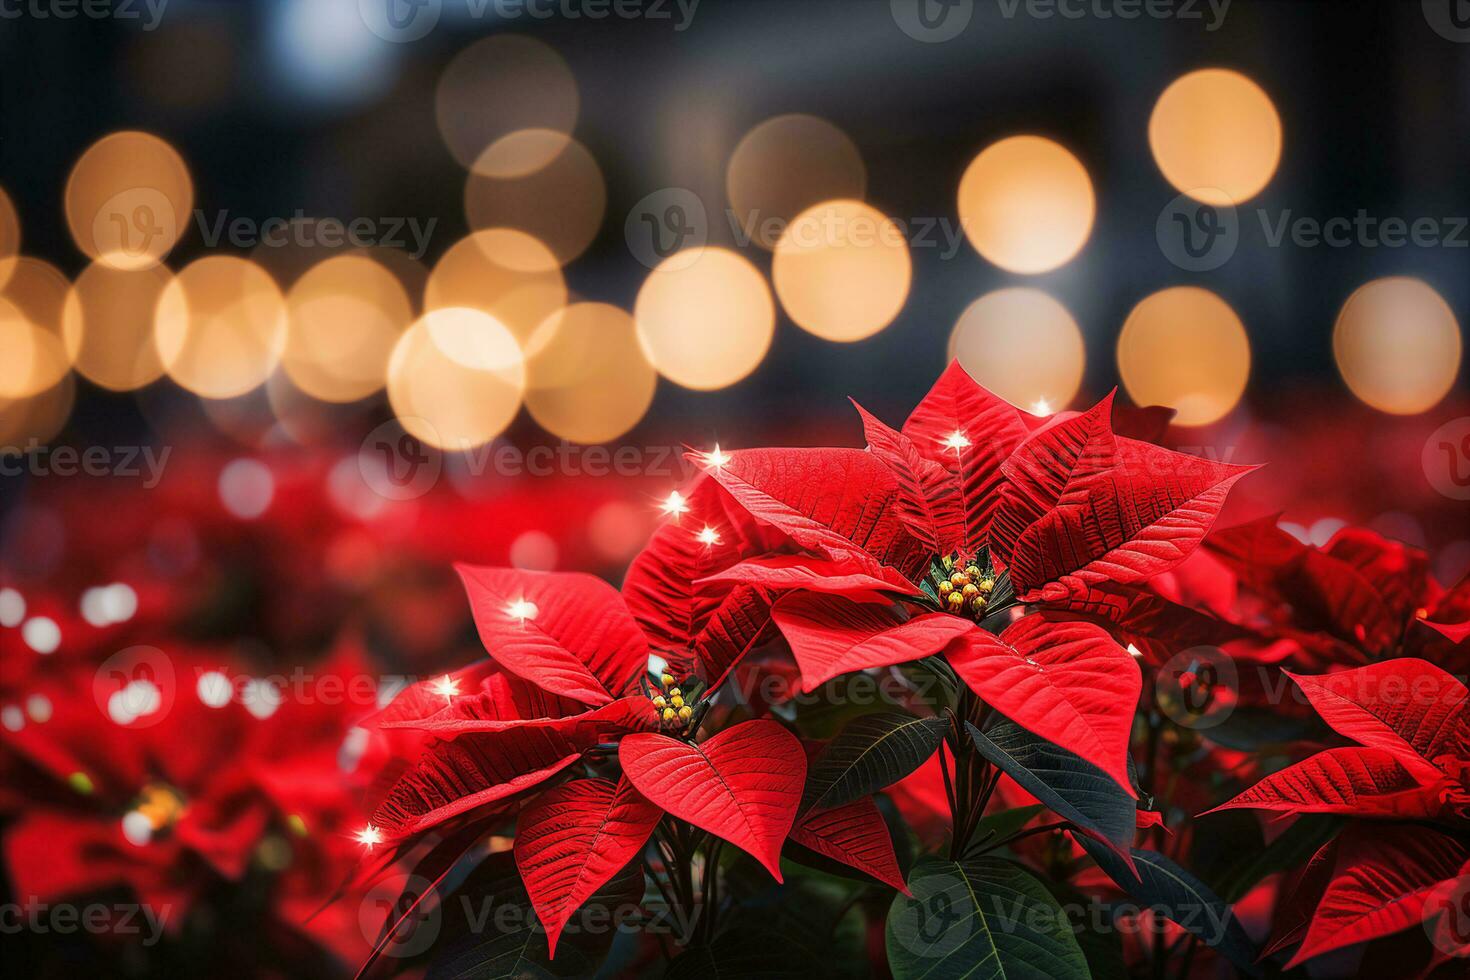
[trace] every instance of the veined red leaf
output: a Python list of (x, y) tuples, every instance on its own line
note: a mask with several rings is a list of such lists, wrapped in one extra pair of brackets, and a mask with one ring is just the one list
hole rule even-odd
[(1092, 616), (1109, 622), (1122, 634), (1125, 642), (1134, 642), (1155, 663), (1161, 663), (1175, 652), (1201, 645), (1219, 646), (1251, 636), (1246, 630), (1196, 609), (1173, 602), (1157, 593), (1131, 587), (1118, 587), (1103, 583), (1048, 601), (1048, 609)]
[(648, 698), (640, 695), (621, 698), (591, 710), (579, 705), (577, 711), (549, 717), (510, 718), (499, 698), (493, 694), (483, 692), (475, 696), (457, 698), (434, 714), (422, 719), (382, 724), (384, 728), (403, 727), (428, 732), (440, 738), (453, 738), (466, 733), (491, 732), (540, 727), (554, 729), (582, 741), (593, 743), (613, 740), (626, 732), (657, 731), (659, 727), (657, 712)]
[(761, 449), (736, 452), (728, 463), (714, 472), (714, 476), (755, 519), (778, 529), (802, 548), (838, 562), (850, 563), (853, 570), (881, 577), (880, 570), (885, 565), (906, 576), (914, 574), (927, 559), (922, 544), (905, 528), (896, 511), (897, 483), (884, 465), (871, 454), (861, 450), (824, 448), (820, 449)]
[(1199, 545), (1217, 517), (1233, 484), (1252, 469), (1208, 460), (1120, 438), (1113, 467), (1081, 477), (1083, 458), (1056, 507), (1021, 532), (1007, 561), (1021, 601), (1034, 601), (1103, 582), (1139, 583), (1170, 569), (1189, 556)]
[(826, 857), (859, 870), (906, 894), (910, 894), (897, 860), (890, 831), (872, 797), (865, 797), (838, 807), (804, 814), (789, 833), (791, 840)]
[(1463, 744), (1470, 733), (1470, 694), (1459, 680), (1425, 660), (1401, 658), (1346, 671), (1317, 676), (1288, 674), (1304, 692), (1318, 713), (1335, 731), (1364, 745), (1394, 752), (1411, 769), (1437, 777), (1436, 757)]
[(514, 849), (516, 862), (538, 918), (546, 930), (550, 955), (554, 957), (559, 933), (576, 910), (641, 852), (664, 812), (644, 798), (625, 778), (617, 783), (602, 779), (582, 779), (563, 784), (542, 795), (535, 804), (522, 812), (517, 823)]
[(750, 559), (709, 577), (705, 582), (744, 582), (775, 592), (798, 590), (836, 595), (855, 596), (889, 593), (914, 596), (920, 594), (920, 589), (893, 569), (878, 567), (865, 571), (855, 570), (850, 562), (795, 555), (780, 555), (775, 557)]
[(415, 765), (402, 774), (373, 815), (372, 822), (390, 841), (420, 833), (463, 813), (507, 799), (539, 785), (578, 760), (585, 747), (552, 728), (519, 728), (497, 733), (475, 733), (430, 745)]
[(392, 702), (371, 719), (378, 727), (392, 729), (437, 730), (440, 722), (451, 717), (473, 717), (486, 724), (477, 730), (494, 730), (533, 720), (549, 722), (583, 714), (589, 709), (580, 702), (547, 692), (502, 668), (491, 659), (436, 678), (417, 682), (399, 693)]
[(1001, 497), (1002, 464), (1027, 437), (1029, 431), (1022, 412), (976, 383), (954, 360), (906, 421), (901, 432), (923, 456), (943, 466), (953, 482), (965, 523), (964, 551), (973, 553), (990, 539), (992, 522)]
[(1012, 721), (1102, 769), (1132, 795), (1128, 769), (1128, 743), (1142, 683), (1139, 665), (1103, 629), (1093, 624), (1039, 612), (1016, 621), (997, 637), (975, 626), (949, 646), (946, 656), (957, 674), (985, 701)]
[(966, 548), (966, 525), (958, 479), (939, 463), (925, 457), (907, 436), (890, 428), (870, 414), (854, 401), (854, 405), (862, 418), (868, 449), (887, 466), (897, 483), (898, 493), (895, 504), (898, 515), (910, 532), (934, 554), (943, 556)]
[(794, 822), (806, 775), (805, 753), (799, 740), (775, 721), (757, 720), (736, 725), (695, 746), (662, 734), (635, 734), (623, 738), (618, 755), (626, 776), (642, 794), (671, 814), (743, 849), (757, 859), (780, 881), (780, 849)]
[(648, 643), (617, 591), (597, 577), (581, 573), (545, 573), (459, 564), (455, 567), (464, 582), (479, 635), (491, 657), (512, 672), (544, 689), (592, 705), (604, 704), (634, 689), (638, 677), (647, 671)]
[(1295, 813), (1331, 813), (1418, 820), (1432, 816), (1437, 806), (1437, 794), (1416, 778), (1395, 753), (1379, 748), (1344, 747), (1326, 750), (1264, 778), (1243, 793), (1208, 812), (1243, 808)]
[(1465, 845), (1452, 836), (1422, 825), (1352, 825), (1340, 836), (1333, 878), (1319, 902), (1300, 949), (1287, 968), (1324, 953), (1422, 925), (1426, 903), (1445, 881), (1454, 878), (1470, 854)]
[(907, 662), (940, 652), (951, 640), (976, 628), (962, 617), (941, 613), (926, 613), (907, 619), (890, 604), (855, 602), (835, 596), (796, 593), (783, 598), (774, 609), (774, 619), (790, 645), (802, 675), (803, 689), (812, 691), (833, 678), (849, 672)]
[[(627, 606), (650, 639), (681, 676), (693, 673), (696, 668), (712, 689), (757, 640), (768, 623), (771, 597), (759, 584), (708, 578), (748, 558), (779, 553), (793, 547), (783, 534), (754, 520), (707, 472), (696, 479), (685, 500), (687, 510), (663, 524), (629, 567), (622, 590)], [(700, 536), (707, 527), (715, 532), (713, 542)]]

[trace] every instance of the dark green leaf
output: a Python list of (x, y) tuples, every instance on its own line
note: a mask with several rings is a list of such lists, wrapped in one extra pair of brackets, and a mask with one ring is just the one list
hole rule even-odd
[(1039, 804), (1000, 811), (987, 815), (977, 823), (974, 834), (964, 856), (969, 857), (979, 848), (992, 846), (998, 842), (1020, 831), (1028, 823), (1046, 808)]
[(839, 806), (875, 792), (902, 779), (917, 769), (938, 749), (949, 722), (939, 717), (921, 718), (899, 713), (880, 713), (865, 716), (850, 723), (826, 748), (810, 769), (801, 808), (802, 812)]
[(1047, 741), (1008, 720), (1003, 720), (983, 733), (967, 722), (966, 728), (981, 754), (1059, 816), (1096, 833), (1125, 850), (1132, 842), (1136, 827), (1136, 802), (1102, 769)]
[(1268, 875), (1304, 866), (1314, 853), (1334, 837), (1344, 824), (1344, 818), (1332, 815), (1308, 814), (1302, 816), (1270, 844), (1250, 855), (1248, 859), (1235, 865), (1230, 872), (1218, 881), (1219, 892), (1226, 901), (1236, 902)]
[(1043, 884), (1018, 865), (990, 857), (955, 863), (927, 857), (916, 866), (908, 881), (913, 897), (898, 895), (890, 908), (886, 931), (887, 955), (895, 980), (1071, 980), (1088, 978), (1088, 966), (1065, 912)]
[(1149, 908), (1178, 924), (1224, 956), (1240, 970), (1252, 976), (1260, 975), (1255, 963), (1257, 951), (1230, 907), (1204, 883), (1166, 857), (1153, 851), (1133, 847), (1131, 853), (1139, 875), (1136, 879), (1118, 856), (1091, 839), (1078, 835), (1076, 839), (1111, 878), (1142, 907)]

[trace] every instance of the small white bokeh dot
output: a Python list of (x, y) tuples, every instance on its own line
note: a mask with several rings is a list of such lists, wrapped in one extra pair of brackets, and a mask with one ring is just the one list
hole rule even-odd
[(281, 691), (269, 680), (261, 678), (254, 678), (247, 682), (241, 694), (241, 701), (249, 712), (258, 719), (266, 719), (273, 715), (282, 702)]
[(25, 701), (26, 712), (34, 722), (42, 725), (51, 719), (53, 712), (53, 707), (49, 698), (41, 694), (32, 694)]
[(255, 459), (243, 458), (230, 462), (221, 471), (218, 483), (218, 490), (221, 501), (226, 509), (237, 518), (248, 520), (258, 518), (270, 507), (275, 491), (275, 482), (270, 470), (266, 465)]
[(197, 695), (202, 703), (211, 708), (223, 708), (231, 702), (233, 695), (233, 687), (228, 676), (219, 671), (209, 671), (202, 674), (197, 681), (196, 688)]
[(57, 623), (49, 617), (37, 616), (26, 621), (22, 627), (22, 636), (27, 645), (36, 652), (42, 654), (52, 654), (59, 646), (61, 641), (61, 632)]
[(132, 844), (140, 847), (145, 846), (151, 841), (153, 830), (152, 824), (147, 816), (138, 810), (133, 810), (124, 815), (122, 819), (122, 831), (125, 838)]
[(0, 723), (7, 731), (18, 732), (25, 726), (25, 716), (20, 706), (11, 704), (0, 710)]
[(26, 606), (24, 598), (17, 590), (7, 587), (0, 590), (0, 627), (11, 628), (19, 625), (25, 618)]

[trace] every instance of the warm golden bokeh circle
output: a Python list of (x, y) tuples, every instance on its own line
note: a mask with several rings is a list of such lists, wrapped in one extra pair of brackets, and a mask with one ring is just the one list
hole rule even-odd
[(71, 234), (79, 249), (89, 257), (120, 269), (138, 269), (157, 264), (177, 242), (192, 220), (194, 186), (183, 159), (167, 142), (148, 133), (125, 131), (108, 135), (88, 148), (74, 166), (65, 188), (65, 210)]
[(775, 246), (772, 268), (774, 287), (783, 308), (798, 326), (827, 340), (850, 342), (869, 337), (886, 327), (902, 308), (908, 296), (913, 268), (902, 229), (876, 209), (855, 200), (826, 201), (799, 214)]
[(278, 364), (286, 340), (288, 319), (285, 300), (272, 276), (247, 259), (229, 256), (213, 256), (200, 259), (179, 271), (160, 296), (155, 315), (155, 339), (164, 369), (176, 383), (205, 398), (219, 399), (239, 396), (262, 384)]
[(1079, 327), (1069, 311), (1051, 295), (1033, 288), (1017, 287), (996, 290), (975, 300), (959, 317), (950, 336), (949, 357), (957, 360), (975, 380), (1021, 409), (1043, 416), (1067, 408), (1079, 390), (1085, 367), (1085, 346)]
[(643, 353), (632, 316), (609, 303), (575, 303), (552, 315), (559, 321), (545, 330), (551, 341), (527, 361), (526, 407), (534, 419), (547, 431), (569, 441), (587, 444), (604, 443), (624, 434), (641, 420), (653, 400), (658, 376)]
[(1274, 104), (1262, 88), (1241, 73), (1223, 69), (1204, 69), (1186, 74), (1169, 85), (1159, 98), (1149, 119), (1148, 135), (1155, 162), (1173, 187), (1207, 204), (1226, 206), (1243, 203), (1258, 194), (1272, 178), (1281, 157), (1282, 126)]
[(464, 451), (488, 442), (504, 431), (518, 412), (525, 387), (525, 360), (516, 338), (504, 325), (480, 310), (464, 308), (433, 309), (417, 320), (401, 336), (389, 360), (387, 388), (391, 406), (405, 430), (430, 445), (445, 451)]
[(1088, 240), (1095, 216), (1095, 201), (1092, 182), (1083, 164), (1070, 152), (1056, 142), (1032, 134), (1006, 138), (987, 147), (973, 160), (962, 177), (958, 194), (958, 213), (967, 237), (980, 254), (994, 264), (1010, 272), (1034, 274), (1053, 270), (1074, 258)]
[(578, 117), (580, 101), (576, 83), (565, 61), (549, 46), (524, 35), (491, 35), (465, 48), (445, 67), (436, 91), (436, 116), (439, 130), (453, 157), (468, 170), (483, 166), (488, 176), (521, 177), (550, 164), (566, 141), (525, 142), (501, 147), (498, 153), (485, 154), (488, 147), (517, 130), (539, 129), (569, 137)]
[(503, 227), (526, 231), (546, 245), (563, 265), (582, 254), (594, 238), (602, 222), (606, 206), (606, 189), (603, 175), (594, 158), (580, 142), (545, 129), (517, 131), (499, 140), (486, 150), (484, 157), (495, 158), (508, 154), (518, 159), (540, 147), (552, 157), (546, 165), (526, 174), (505, 177), (489, 176), (507, 169), (487, 164), (477, 165), (466, 180), (465, 211), (470, 228), (479, 230)]
[(1439, 403), (1456, 381), (1462, 357), (1462, 339), (1456, 317), (1443, 298), (1422, 280), (1406, 277), (1392, 277), (1373, 280), (1352, 293), (1338, 315), (1333, 334), (1334, 357), (1345, 383), (1360, 400), (1379, 410), (1394, 414), (1418, 414)]
[(388, 269), (362, 254), (336, 256), (322, 261), (299, 278), (286, 295), (289, 320), (288, 338), (282, 357), (282, 367), (296, 387), (315, 398), (331, 402), (352, 402), (372, 395), (385, 385), (388, 359), (400, 336), (413, 319), (411, 301), (397, 278)]
[(473, 233), (453, 245), (440, 259), (429, 276), (425, 294), (425, 310), (460, 308), (477, 309), (505, 326), (531, 356), (548, 339), (537, 332), (567, 302), (567, 289), (556, 255), (535, 237), (514, 229), (496, 228)]
[(787, 114), (767, 120), (748, 131), (733, 151), (726, 173), (726, 189), (734, 223), (748, 232), (754, 244), (773, 250), (785, 227), (800, 213), (821, 202), (839, 199), (861, 200), (866, 194), (867, 178), (865, 165), (855, 144), (843, 131), (824, 119), (804, 114)]
[(1251, 351), (1245, 328), (1233, 309), (1215, 293), (1196, 287), (1171, 287), (1148, 296), (1130, 312), (1117, 343), (1117, 361), (1123, 384), (1138, 405), (1161, 405), (1176, 408), (1175, 424), (1196, 427), (1214, 422), (1228, 414), (1241, 399), (1250, 373)]
[(77, 371), (93, 382), (109, 390), (124, 391), (139, 388), (161, 377), (164, 369), (155, 343), (154, 317), (160, 298), (174, 276), (164, 264), (136, 270), (121, 270), (96, 260), (79, 275), (66, 297), (62, 320), (64, 341)]
[(0, 187), (0, 289), (4, 288), (13, 272), (20, 249), (21, 231), (18, 214), (9, 196)]
[(750, 374), (767, 354), (774, 334), (775, 311), (771, 293), (759, 271), (747, 259), (725, 248), (703, 247), (675, 253), (653, 269), (640, 289), (633, 314), (644, 353), (660, 374), (680, 385), (699, 390), (714, 390), (735, 383)]
[(55, 386), (72, 368), (72, 358), (63, 337), (62, 315), (69, 284), (63, 274), (49, 262), (22, 255), (14, 261), (10, 277), (0, 294), (8, 307), (4, 312), (3, 329), (10, 339), (5, 343), (13, 352), (23, 348), (30, 353), (8, 365), (0, 384), (0, 396), (13, 398), (33, 395)]

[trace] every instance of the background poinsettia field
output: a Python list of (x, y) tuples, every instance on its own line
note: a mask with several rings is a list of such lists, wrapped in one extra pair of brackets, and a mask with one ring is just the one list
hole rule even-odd
[(19, 976), (546, 976), (1463, 977), (1470, 959), (1470, 398), (1462, 377), (1470, 182), (1470, 26), (1463, 3), (810, 0), (806, 2), (315, 0), (80, 4), (0, 3), (0, 920), (5, 966)]

